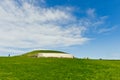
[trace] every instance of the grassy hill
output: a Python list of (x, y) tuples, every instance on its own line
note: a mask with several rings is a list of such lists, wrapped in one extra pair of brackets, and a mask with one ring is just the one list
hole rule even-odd
[(29, 56), (27, 57), (32, 56), (33, 56), (39, 53), (63, 53), (67, 54), (65, 52), (53, 50), (36, 50), (29, 52), (19, 56), (25, 57)]
[[(22, 57), (0, 57), (0, 80), (120, 80), (120, 61), (118, 60), (95, 60), (77, 59), (75, 58), (73, 59), (54, 58), (40, 58)], [(36, 52), (35, 50), (34, 54)]]

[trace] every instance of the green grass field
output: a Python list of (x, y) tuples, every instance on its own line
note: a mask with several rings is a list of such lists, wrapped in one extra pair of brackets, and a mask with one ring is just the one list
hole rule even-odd
[(120, 61), (104, 60), (93, 60), (75, 59), (66, 59), (48, 58), (38, 58), (20, 57), (0, 57), (0, 80), (120, 80)]

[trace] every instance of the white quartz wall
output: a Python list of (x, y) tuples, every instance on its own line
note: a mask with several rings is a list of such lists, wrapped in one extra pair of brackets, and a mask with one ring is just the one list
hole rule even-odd
[(50, 57), (63, 58), (73, 58), (74, 56), (70, 54), (57, 53), (38, 53), (38, 56), (36, 57)]

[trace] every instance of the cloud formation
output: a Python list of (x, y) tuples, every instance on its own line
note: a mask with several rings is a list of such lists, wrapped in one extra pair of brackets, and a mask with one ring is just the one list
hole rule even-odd
[[(84, 43), (90, 39), (88, 38), (83, 36), (85, 31), (91, 26), (89, 25), (93, 26), (100, 25), (102, 21), (103, 20), (96, 19), (94, 20), (87, 17), (78, 19), (72, 12), (71, 8), (70, 7), (66, 7), (63, 9), (62, 9), (59, 7), (44, 7), (41, 5), (40, 4), (36, 6), (35, 4), (35, 0), (3, 0), (0, 4), (0, 47), (3, 51), (4, 52), (9, 51), (6, 49), (11, 49), (12, 51), (16, 53), (26, 49), (35, 49), (44, 48), (49, 46), (53, 47), (60, 46), (62, 47), (76, 45), (80, 45)], [(95, 17), (94, 12), (95, 14), (95, 10), (93, 9), (88, 9), (87, 14), (88, 16)], [(41, 2), (42, 5), (43, 1), (45, 4), (45, 0), (41, 0), (39, 3)], [(19, 50), (17, 49), (21, 49), (21, 50)]]
[(103, 28), (98, 31), (98, 33), (107, 33), (112, 31), (116, 29), (118, 27), (116, 26), (112, 26), (114, 27), (107, 28)]

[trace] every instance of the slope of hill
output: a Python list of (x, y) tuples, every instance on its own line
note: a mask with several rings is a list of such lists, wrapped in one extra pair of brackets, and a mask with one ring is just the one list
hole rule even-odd
[(67, 59), (59, 58), (61, 59), (55, 58), (39, 58), (21, 57), (14, 57), (2, 58), (1, 56), (0, 61), (0, 80), (120, 80), (120, 61), (104, 60), (93, 60), (75, 59)]
[(62, 53), (67, 54), (65, 52), (53, 50), (36, 50), (29, 52), (22, 55), (20, 56), (24, 57), (29, 56), (33, 56), (39, 53)]

